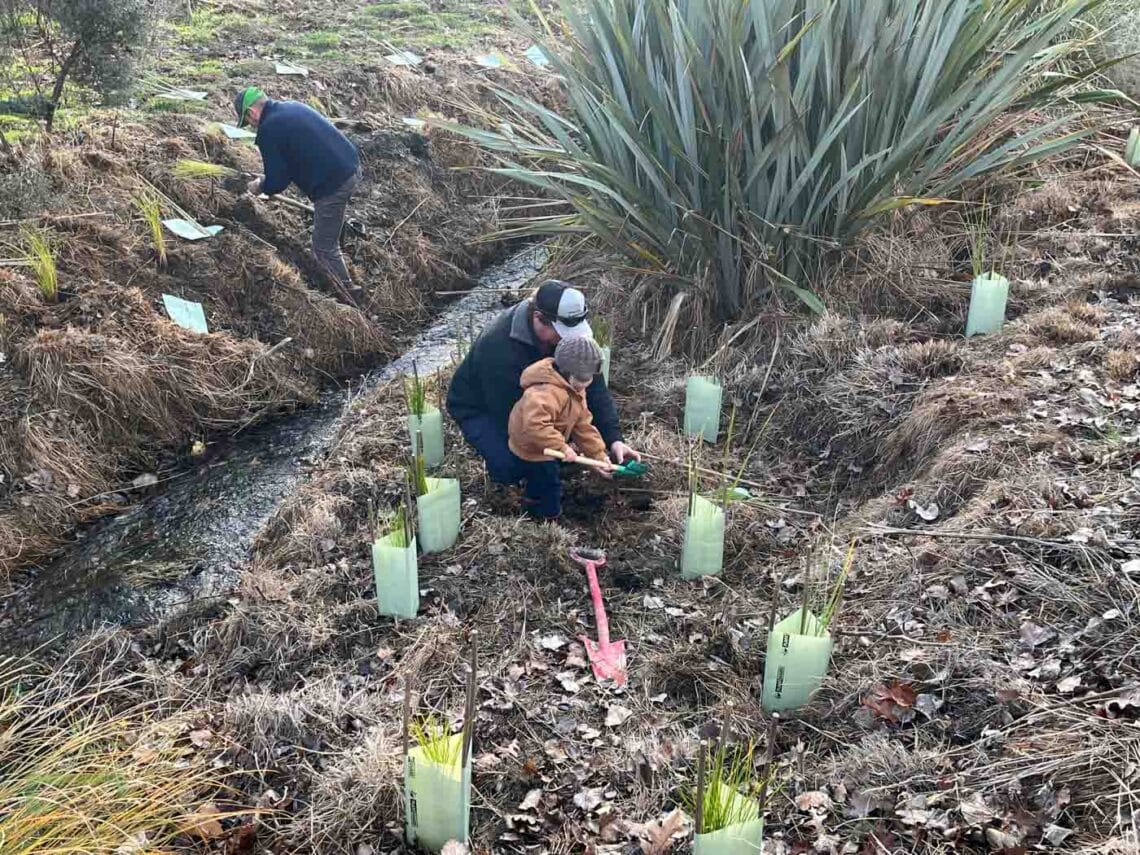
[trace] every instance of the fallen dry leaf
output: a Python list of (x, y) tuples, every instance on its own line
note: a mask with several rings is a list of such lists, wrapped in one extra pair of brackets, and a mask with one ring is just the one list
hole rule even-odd
[(468, 851), (468, 847), (464, 844), (456, 840), (450, 840), (440, 849), (440, 855), (467, 855)]
[(203, 803), (194, 813), (187, 817), (187, 821), (182, 830), (185, 834), (205, 840), (212, 840), (222, 837), (225, 832), (218, 818), (223, 812), (213, 803)]
[(538, 641), (538, 646), (545, 650), (555, 651), (560, 649), (567, 644), (566, 638), (557, 634), (552, 634), (543, 637)]
[(527, 811), (537, 808), (541, 801), (542, 793), (542, 789), (531, 789), (518, 806), (518, 810)]
[(605, 726), (610, 727), (618, 727), (630, 718), (634, 714), (631, 710), (619, 705), (611, 705), (608, 710), (605, 721)]
[(1063, 694), (1069, 694), (1077, 690), (1082, 684), (1082, 678), (1078, 675), (1071, 675), (1061, 679), (1057, 684), (1057, 690)]
[(642, 852), (646, 855), (663, 855), (671, 851), (674, 837), (686, 832), (686, 818), (680, 810), (675, 809), (663, 819), (649, 824), (645, 827), (645, 836), (642, 840)]
[(577, 694), (580, 690), (580, 686), (576, 679), (576, 675), (570, 672), (560, 672), (555, 676), (564, 691), (571, 694)]
[(203, 729), (201, 730), (194, 730), (190, 732), (189, 737), (192, 744), (196, 747), (202, 749), (207, 749), (211, 747), (214, 734), (209, 730)]
[(591, 812), (597, 808), (603, 801), (603, 787), (585, 788), (573, 796), (573, 802), (576, 806), (585, 811)]
[(923, 520), (927, 522), (932, 522), (939, 518), (940, 511), (939, 507), (936, 502), (932, 502), (925, 506), (911, 499), (907, 501), (907, 507)]
[(798, 810), (807, 812), (812, 811), (825, 811), (830, 810), (832, 803), (831, 799), (825, 792), (816, 790), (803, 793), (797, 796), (795, 800), (795, 805)]
[(1026, 622), (1021, 625), (1020, 632), (1021, 638), (1030, 648), (1034, 648), (1049, 641), (1057, 635), (1054, 630), (1040, 626), (1032, 622)]

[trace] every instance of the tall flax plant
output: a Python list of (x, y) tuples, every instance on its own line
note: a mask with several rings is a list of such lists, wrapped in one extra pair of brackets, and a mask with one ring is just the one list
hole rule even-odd
[(564, 0), (565, 33), (546, 22), (548, 36), (568, 49), (546, 51), (565, 83), (567, 107), (561, 114), (511, 92), (499, 91), (501, 110), (480, 116), (488, 129), (448, 126), (498, 155), (496, 173), (537, 187), (563, 204), (563, 212), (509, 220), (503, 228), (515, 235), (592, 234), (627, 257), (635, 269), (665, 274), (666, 294), (696, 280), (709, 295), (716, 317), (736, 317), (756, 298), (783, 288), (817, 311), (823, 304), (803, 283), (825, 250), (852, 238), (881, 215), (913, 203), (935, 204), (976, 176), (1028, 162), (1070, 145), (1084, 133), (1058, 133), (1067, 114), (1019, 133), (993, 130), (1009, 109), (1058, 104), (1093, 72), (1053, 74), (1079, 48), (1065, 39), (1072, 21), (1104, 0), (1061, 0), (1047, 10), (1028, 0)]

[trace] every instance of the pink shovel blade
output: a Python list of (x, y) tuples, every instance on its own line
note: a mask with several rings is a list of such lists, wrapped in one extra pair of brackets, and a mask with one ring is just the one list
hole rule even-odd
[(595, 677), (600, 681), (611, 680), (617, 688), (626, 685), (627, 679), (625, 644), (624, 640), (615, 641), (603, 646), (597, 642), (585, 636), (579, 636), (585, 647)]

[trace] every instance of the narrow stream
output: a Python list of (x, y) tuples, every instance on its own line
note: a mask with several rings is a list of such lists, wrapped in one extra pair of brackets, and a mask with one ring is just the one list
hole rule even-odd
[(520, 286), (539, 271), (547, 258), (543, 247), (530, 247), (485, 270), (476, 283), (477, 290), (452, 304), (404, 355), (364, 377), (355, 387), (326, 392), (319, 404), (250, 429), (234, 438), (217, 456), (198, 468), (174, 473), (153, 494), (126, 511), (93, 524), (81, 532), (76, 542), (55, 560), (16, 579), (17, 592), (0, 603), (0, 650), (14, 652), (73, 637), (105, 623), (134, 624), (153, 622), (198, 599), (225, 595), (249, 555), (254, 539), (284, 498), (294, 490), (310, 466), (329, 452), (353, 398), (412, 370), (413, 359), (424, 372), (446, 364), (454, 351), (456, 330), (478, 330), (503, 309), (501, 292)]

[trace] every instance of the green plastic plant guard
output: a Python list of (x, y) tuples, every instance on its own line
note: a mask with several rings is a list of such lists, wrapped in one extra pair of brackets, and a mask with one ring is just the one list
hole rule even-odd
[(742, 822), (736, 823), (716, 831), (694, 835), (693, 850), (696, 855), (758, 855), (762, 852), (763, 820), (760, 816), (758, 802), (732, 790), (733, 804), (727, 811), (733, 816), (746, 817)]
[(425, 554), (442, 552), (453, 547), (458, 538), (461, 517), (460, 512), (461, 499), (459, 481), (454, 479), (427, 478), (428, 493), (417, 498), (418, 537), (421, 548)]
[[(443, 766), (425, 757), (422, 747), (417, 746), (410, 749), (405, 760), (405, 813), (408, 844), (427, 851), (439, 852), (448, 841), (455, 840), (466, 844), (469, 832), (469, 810), (471, 779), (471, 763)], [(461, 752), (462, 734), (456, 734), (450, 737), (453, 742), (450, 753), (458, 758)]]
[[(423, 416), (409, 415), (407, 419), (410, 439), (413, 452), (422, 451), (426, 468), (435, 468), (441, 465), (444, 459), (444, 445), (442, 416), (438, 408), (425, 404)], [(422, 433), (423, 449), (417, 449), (417, 433)]]
[(162, 297), (165, 308), (169, 316), (174, 323), (186, 329), (200, 333), (205, 333), (209, 332), (202, 304), (182, 299), (172, 295), (163, 294)]
[(971, 297), (966, 332), (967, 337), (979, 334), (988, 334), (1000, 330), (1004, 322), (1010, 282), (1006, 277), (991, 272), (982, 274), (974, 279), (971, 288)]
[(256, 133), (248, 130), (224, 123), (219, 123), (218, 127), (228, 139), (246, 142), (252, 144), (256, 139)]
[(394, 542), (398, 535), (391, 534), (375, 541), (372, 550), (374, 572), (379, 610), (381, 614), (404, 618), (415, 618), (419, 608), (417, 545), (415, 536), (407, 547), (399, 546)]
[(1140, 128), (1133, 127), (1130, 131), (1125, 151), (1125, 160), (1130, 167), (1135, 168), (1140, 168)]
[(537, 45), (532, 45), (525, 50), (524, 54), (534, 65), (540, 68), (548, 66), (550, 62), (543, 50)]
[(803, 625), (806, 633), (800, 635), (802, 608), (774, 626), (768, 640), (762, 701), (762, 707), (770, 713), (799, 708), (808, 703), (812, 694), (820, 687), (828, 669), (832, 646), (830, 634), (825, 630), (820, 634), (821, 625), (819, 619), (809, 611)]
[(177, 236), (187, 240), (196, 241), (211, 238), (220, 233), (223, 229), (222, 225), (203, 226), (195, 221), (177, 218), (162, 221), (164, 226)]
[(603, 346), (600, 348), (602, 356), (601, 373), (608, 388), (610, 381), (610, 372), (612, 348), (609, 346)]
[(719, 574), (722, 570), (725, 524), (724, 510), (711, 501), (701, 496), (694, 496), (692, 511), (687, 518), (684, 539), (681, 565), (682, 579), (694, 579), (702, 576)]
[(718, 438), (722, 395), (722, 388), (714, 378), (706, 376), (690, 376), (687, 382), (684, 421), (684, 431), (687, 437), (701, 436), (708, 443), (715, 443)]
[(286, 61), (277, 61), (275, 64), (275, 73), (282, 76), (300, 76), (307, 77), (310, 73), (308, 68)]

